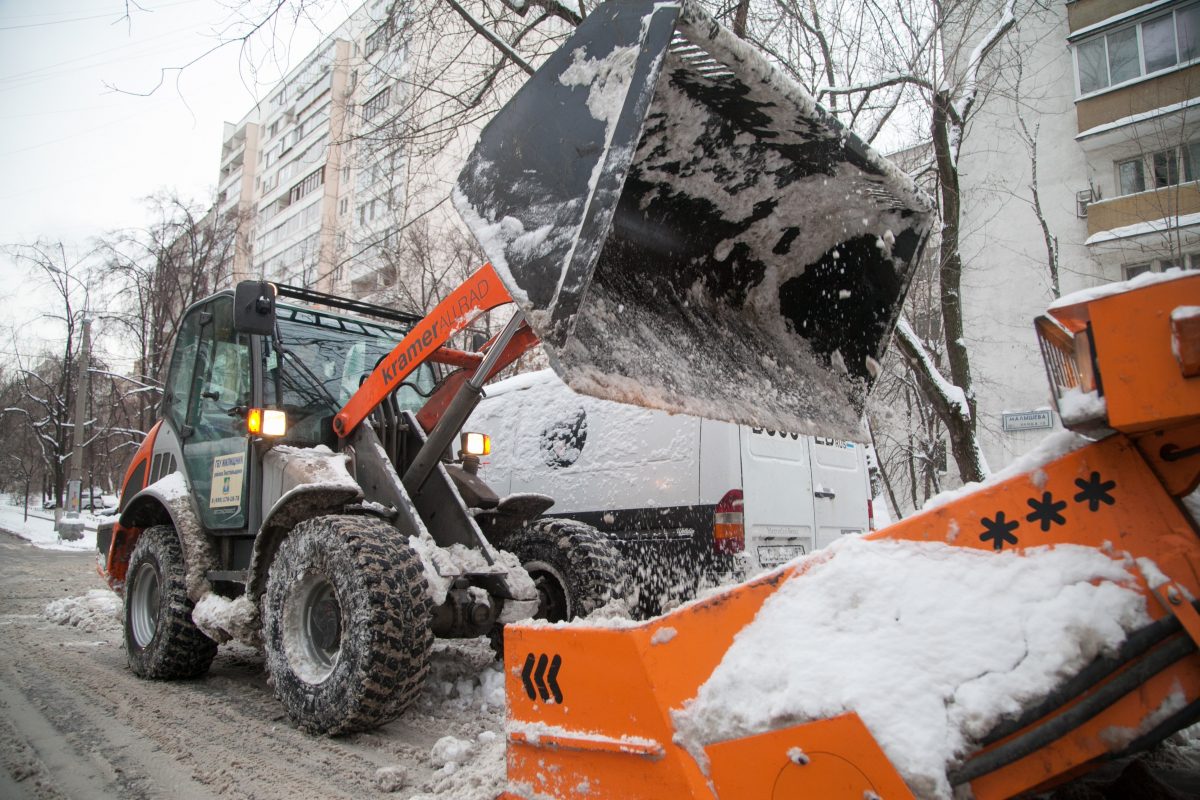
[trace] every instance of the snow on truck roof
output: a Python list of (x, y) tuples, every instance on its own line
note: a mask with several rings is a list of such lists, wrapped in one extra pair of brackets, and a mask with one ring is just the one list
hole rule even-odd
[(1173, 268), (1160, 273), (1146, 272), (1125, 281), (1109, 283), (1068, 294), (1056, 300), (1047, 307), (1047, 312), (1070, 331), (1077, 331), (1086, 326), (1089, 317), (1087, 309), (1089, 303), (1132, 290), (1175, 280), (1196, 277), (1200, 272)]
[(697, 696), (672, 713), (679, 739), (694, 753), (702, 745), (855, 711), (918, 797), (949, 800), (953, 793), (945, 773), (999, 722), (1042, 697), (1097, 656), (1115, 650), (1131, 631), (1149, 622), (1144, 597), (1137, 591), (1132, 560), (1110, 557), (1093, 548), (1066, 545), (999, 554), (931, 542), (867, 541), (852, 537), (791, 565), (794, 574), (765, 602), (754, 620), (741, 631)]

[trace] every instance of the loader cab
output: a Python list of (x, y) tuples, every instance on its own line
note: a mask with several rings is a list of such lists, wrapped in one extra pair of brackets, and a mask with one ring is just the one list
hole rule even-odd
[[(203, 527), (213, 531), (246, 529), (256, 515), (247, 505), (261, 479), (256, 476), (263, 451), (277, 445), (339, 447), (331, 421), (375, 366), (407, 332), (405, 323), (391, 324), (285, 303), (272, 304), (268, 329), (278, 336), (247, 331), (236, 317), (234, 292), (221, 292), (188, 308), (179, 327), (164, 393), (161, 415), (177, 440), (183, 469)], [(400, 409), (417, 410), (435, 384), (436, 376), (430, 364), (424, 364), (395, 393)], [(250, 435), (246, 419), (251, 409), (278, 409), (286, 413), (286, 431), (279, 436)]]
[[(288, 430), (280, 442), (300, 446), (324, 445), (336, 450), (337, 438), (332, 426), (333, 418), (349, 400), (376, 365), (407, 333), (407, 329), (311, 309), (281, 304), (276, 309), (279, 341), (263, 336), (261, 361), (263, 402), (266, 407), (279, 408), (287, 412)], [(400, 410), (417, 411), (434, 387), (436, 377), (431, 364), (423, 364), (395, 392)]]

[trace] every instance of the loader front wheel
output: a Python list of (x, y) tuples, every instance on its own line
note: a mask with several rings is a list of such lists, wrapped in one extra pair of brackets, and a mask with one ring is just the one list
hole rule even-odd
[(277, 694), (295, 724), (309, 732), (332, 735), (373, 728), (398, 716), (415, 699), (428, 668), (432, 637), (430, 626), (431, 606), (421, 561), (396, 529), (379, 519), (356, 516), (324, 516), (300, 522), (284, 540), (272, 564), (261, 606), (267, 668)]
[(149, 527), (139, 536), (130, 558), (125, 589), (125, 640), (128, 662), (135, 675), (151, 679), (178, 679), (199, 677), (207, 672), (216, 654), (218, 645), (199, 630), (192, 620), (193, 603), (187, 596), (182, 549), (174, 528), (168, 524)]
[(619, 554), (607, 538), (590, 526), (567, 519), (543, 518), (531, 522), (504, 542), (503, 548), (515, 554), (530, 575), (538, 591), (539, 606), (536, 618), (557, 622), (583, 616), (606, 604), (609, 600), (624, 596)]

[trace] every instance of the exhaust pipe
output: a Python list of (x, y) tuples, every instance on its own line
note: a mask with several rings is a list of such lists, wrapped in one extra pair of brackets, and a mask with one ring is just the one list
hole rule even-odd
[(791, 432), (862, 439), (860, 420), (864, 397), (888, 342), (931, 222), (931, 204), (907, 177), (832, 119), (808, 94), (689, 0), (672, 4), (635, 0), (611, 0), (594, 11), (485, 128), (459, 179), (454, 202), (545, 346), (553, 367), (573, 389), (598, 397)]

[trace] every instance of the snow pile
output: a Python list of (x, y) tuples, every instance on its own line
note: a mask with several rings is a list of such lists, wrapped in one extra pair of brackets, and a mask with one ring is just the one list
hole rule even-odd
[(1159, 273), (1149, 272), (1142, 273), (1126, 281), (1108, 283), (1074, 292), (1057, 299), (1047, 307), (1051, 311), (1101, 299), (1110, 296), (1121, 294), (1127, 291), (1152, 285), (1195, 276), (1195, 271), (1172, 268)]
[(485, 637), (475, 640), (436, 640), (431, 655), (430, 672), (425, 681), (422, 704), (430, 708), (437, 707), (444, 712), (473, 711), (483, 715), (503, 713), (506, 705), (502, 665), (497, 659)]
[(244, 595), (232, 600), (208, 591), (195, 605), (192, 614), (193, 621), (204, 634), (218, 643), (224, 643), (233, 638), (252, 640), (258, 629), (258, 610), (254, 602)]
[(1105, 420), (1107, 412), (1106, 401), (1096, 390), (1085, 392), (1076, 387), (1064, 392), (1058, 403), (1061, 418), (1064, 425), (1077, 424), (1094, 420)]
[[(438, 722), (442, 735), (429, 750), (428, 759), (435, 771), (431, 778), (423, 780), (411, 800), (493, 800), (505, 786), (505, 750), (502, 732), (505, 709), (504, 674), (486, 638), (471, 640), (439, 640), (434, 643), (429, 672), (417, 707)], [(399, 771), (376, 772), (376, 784), (384, 792), (406, 787), (411, 772)]]
[(939, 543), (864, 541), (850, 537), (809, 558), (806, 573), (789, 579), (765, 604), (754, 621), (740, 632), (719, 666), (693, 699), (674, 714), (679, 741), (702, 759), (702, 745), (856, 711), (912, 789), (924, 798), (950, 798), (946, 770), (1005, 717), (1013, 716), (1101, 654), (1114, 650), (1130, 631), (1150, 622), (1127, 565), (1089, 548), (1070, 546), (1026, 550), (1026, 556), (953, 547)]
[(537, 590), (516, 555), (505, 551), (489, 550), (495, 564), (489, 564), (482, 550), (455, 543), (449, 547), (439, 547), (427, 532), (422, 535), (409, 537), (409, 544), (422, 561), (430, 599), (436, 606), (444, 603), (454, 579), (461, 575), (471, 573), (502, 573), (507, 575), (508, 586), (517, 599), (506, 602), (499, 619), (502, 623), (513, 622), (531, 616), (537, 609)]
[(48, 621), (61, 625), (74, 627), (81, 630), (94, 632), (107, 631), (121, 631), (123, 603), (117, 595), (108, 589), (93, 589), (83, 596), (64, 598), (50, 602), (43, 611), (43, 615)]
[(462, 765), (469, 760), (474, 750), (474, 741), (460, 739), (453, 736), (443, 736), (435, 743), (430, 754), (431, 761), (436, 765), (444, 768), (449, 765)]

